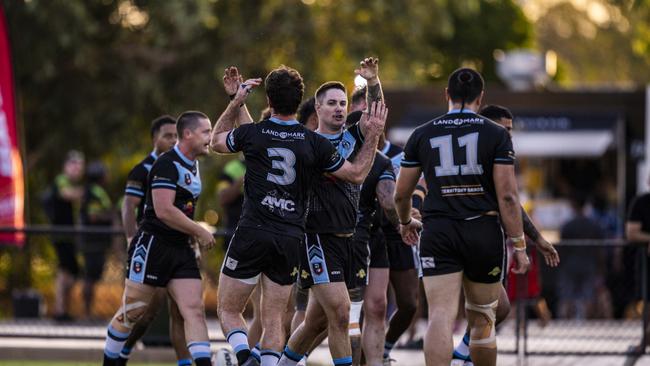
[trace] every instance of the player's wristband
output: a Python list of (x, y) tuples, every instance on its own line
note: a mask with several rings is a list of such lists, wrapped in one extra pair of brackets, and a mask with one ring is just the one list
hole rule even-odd
[(416, 209), (420, 210), (425, 196), (425, 193), (424, 188), (419, 185), (417, 185), (412, 195), (412, 207), (416, 208)]
[(513, 247), (514, 252), (521, 251), (525, 252), (527, 249), (527, 247), (526, 246), (516, 247), (517, 246)]
[(510, 239), (513, 244), (514, 250), (520, 250), (518, 251), (526, 250), (526, 248), (525, 233), (521, 235), (516, 237), (511, 237)]
[(405, 223), (400, 222), (401, 225), (408, 225), (412, 222), (412, 218), (408, 218), (410, 219)]

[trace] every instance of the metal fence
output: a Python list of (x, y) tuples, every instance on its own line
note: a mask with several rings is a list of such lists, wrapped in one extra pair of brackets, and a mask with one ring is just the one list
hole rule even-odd
[(648, 263), (647, 246), (628, 243), (622, 240), (573, 240), (560, 242), (557, 246), (562, 262), (558, 268), (549, 268), (540, 263), (538, 273), (531, 272), (527, 275), (517, 276), (514, 282), (508, 285), (515, 298), (513, 303), (515, 312), (514, 330), (515, 336), (515, 347), (510, 351), (526, 355), (629, 355), (645, 353), (646, 335), (648, 320), (647, 300), (648, 296)]
[[(541, 256), (532, 259), (538, 265), (526, 275), (509, 276), (507, 287), (512, 303), (511, 317), (499, 327), (499, 352), (526, 355), (627, 355), (645, 353), (646, 335), (644, 331), (648, 323), (648, 258), (646, 245), (635, 245), (622, 240), (574, 240), (560, 242), (557, 246), (562, 261), (558, 268), (546, 268)], [(102, 234), (112, 237), (114, 242), (109, 252), (102, 278), (98, 285), (93, 311), (98, 318), (109, 318), (119, 303), (123, 285), (126, 245), (122, 230), (70, 227), (32, 226), (24, 229), (0, 228), (0, 232), (23, 232), (26, 238), (24, 247), (20, 249), (0, 246), (0, 305), (10, 305), (25, 288), (35, 288), (46, 308), (51, 309), (53, 301), (53, 282), (56, 269), (56, 259), (48, 239), (63, 235), (74, 239), (81, 251), (86, 244), (81, 242), (85, 234)], [(204, 252), (202, 268), (206, 285), (205, 299), (209, 317), (215, 315), (218, 274), (223, 258), (223, 241), (229, 232), (219, 231), (214, 234), (219, 240), (215, 250)], [(73, 315), (79, 315), (81, 301), (74, 300)], [(13, 261), (17, 258), (18, 264), (7, 267), (7, 255)], [(72, 294), (76, 299), (81, 295), (78, 287)], [(11, 317), (12, 313), (0, 313), (1, 317)], [(11, 280), (22, 277), (29, 278), (18, 282)], [(47, 310), (39, 315), (53, 315)]]

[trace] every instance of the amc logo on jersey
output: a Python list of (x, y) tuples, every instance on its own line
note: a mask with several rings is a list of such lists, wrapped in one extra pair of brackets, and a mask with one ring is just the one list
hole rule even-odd
[(294, 201), (282, 198), (279, 198), (272, 196), (267, 195), (263, 200), (261, 204), (268, 207), (272, 209), (278, 208), (284, 211), (293, 212), (295, 211), (295, 205)]

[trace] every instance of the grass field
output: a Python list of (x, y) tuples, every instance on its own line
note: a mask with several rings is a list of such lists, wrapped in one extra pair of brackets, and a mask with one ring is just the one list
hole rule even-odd
[[(23, 360), (19, 361), (0, 361), (0, 366), (97, 366), (100, 362), (79, 362), (71, 361), (67, 362), (59, 361), (56, 362), (52, 361), (26, 361)], [(174, 363), (134, 363), (129, 362), (129, 366), (169, 366)]]

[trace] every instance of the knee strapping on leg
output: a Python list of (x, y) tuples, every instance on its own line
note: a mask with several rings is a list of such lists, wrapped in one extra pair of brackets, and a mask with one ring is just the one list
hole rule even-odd
[(360, 336), (361, 334), (360, 322), (361, 312), (363, 305), (363, 299), (365, 287), (355, 287), (357, 288), (349, 289), (348, 291), (351, 301), (350, 307), (349, 324), (348, 332), (350, 336)]
[(467, 302), (466, 301), (465, 308), (468, 312), (468, 319), (470, 323), (471, 329), (470, 346), (489, 348), (496, 348), (496, 332), (495, 328), (496, 316), (496, 309), (498, 304), (498, 300), (488, 304), (480, 305)]
[(123, 326), (128, 329), (132, 329), (133, 325), (143, 316), (148, 305), (146, 302), (139, 300), (125, 297), (123, 300), (122, 305), (116, 314), (115, 319)]

